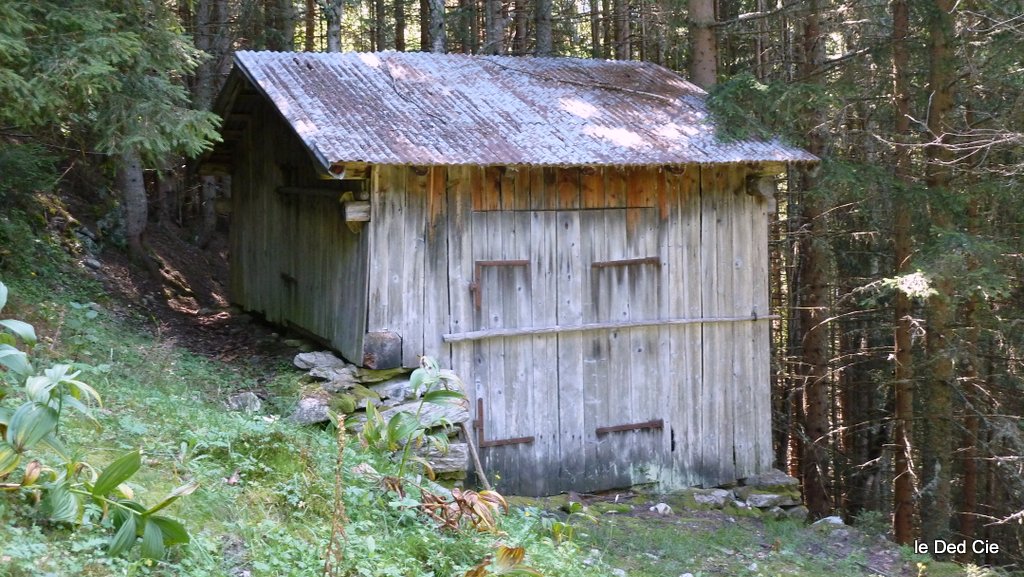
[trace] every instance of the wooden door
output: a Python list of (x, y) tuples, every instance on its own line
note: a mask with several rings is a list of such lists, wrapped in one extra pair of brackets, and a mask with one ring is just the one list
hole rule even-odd
[[(485, 469), (500, 476), (499, 486), (514, 487), (521, 492), (549, 493), (565, 490), (593, 490), (646, 481), (645, 475), (630, 464), (655, 461), (662, 442), (663, 403), (656, 402), (658, 327), (594, 328), (608, 323), (657, 320), (661, 304), (662, 261), (659, 251), (657, 215), (655, 209), (599, 209), (556, 211), (484, 211), (470, 213), (471, 245), (469, 290), (472, 298), (470, 331), (495, 335), (454, 346), (455, 356), (469, 354), (474, 414)], [(527, 333), (500, 337), (502, 331)]]

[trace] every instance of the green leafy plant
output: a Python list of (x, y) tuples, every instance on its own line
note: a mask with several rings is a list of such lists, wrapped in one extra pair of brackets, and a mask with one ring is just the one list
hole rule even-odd
[(598, 520), (587, 512), (586, 508), (579, 502), (575, 501), (570, 501), (564, 509), (568, 514), (564, 520), (548, 517), (544, 517), (542, 521), (543, 527), (549, 531), (553, 540), (556, 544), (560, 544), (564, 542), (572, 541), (576, 536), (577, 527), (575, 523), (582, 520), (597, 524)]
[[(37, 340), (34, 328), (28, 323), (13, 319), (2, 319), (0, 323), (0, 362), (6, 387), (11, 392), (19, 391), (24, 399), (16, 408), (0, 406), (0, 490), (9, 493), (27, 493), (33, 495), (41, 513), (53, 522), (79, 524), (85, 521), (89, 504), (95, 505), (104, 517), (109, 517), (116, 531), (106, 549), (113, 557), (129, 550), (141, 539), (141, 553), (144, 558), (161, 559), (167, 547), (189, 542), (189, 535), (183, 524), (172, 518), (157, 514), (177, 499), (193, 492), (198, 485), (191, 482), (176, 489), (154, 506), (148, 508), (134, 499), (133, 491), (124, 483), (141, 468), (142, 454), (137, 450), (126, 453), (99, 471), (87, 462), (75, 459), (58, 436), (61, 419), (67, 409), (73, 409), (95, 423), (90, 406), (103, 404), (97, 391), (79, 379), (81, 372), (66, 364), (56, 364), (39, 372), (34, 369), (28, 353), (17, 347), (19, 341), (30, 348)], [(44, 463), (40, 449), (47, 449), (58, 456), (58, 462), (50, 467)], [(7, 286), (0, 282), (0, 312), (6, 304), (8, 293)], [(22, 469), (20, 482), (6, 482), (16, 472), (24, 460), (32, 457)]]
[(415, 413), (399, 411), (386, 421), (372, 403), (367, 404), (367, 420), (360, 434), (362, 444), (382, 451), (393, 452), (402, 451), (397, 474), (398, 479), (403, 477), (410, 462), (419, 463), (430, 477), (432, 472), (428, 461), (411, 453), (411, 449), (421, 447), (427, 442), (440, 451), (448, 448), (448, 435), (451, 424), (443, 419), (432, 420), (426, 423), (422, 417), (425, 405), (461, 405), (467, 403), (462, 382), (454, 372), (440, 368), (438, 362), (430, 357), (422, 357), (420, 365), (410, 376), (410, 383), (413, 392), (420, 400)]

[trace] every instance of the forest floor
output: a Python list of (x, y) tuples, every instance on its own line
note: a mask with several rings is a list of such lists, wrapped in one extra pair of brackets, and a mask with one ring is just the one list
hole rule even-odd
[[(560, 518), (584, 552), (613, 568), (613, 575), (701, 577), (705, 576), (814, 575), (901, 577), (987, 574), (984, 570), (935, 561), (899, 547), (885, 537), (885, 521), (859, 527), (828, 525), (807, 526), (801, 523), (731, 515), (721, 510), (688, 510), (683, 502), (666, 495), (627, 492), (583, 496), (586, 514), (565, 515), (566, 496), (543, 499), (513, 498), (516, 507), (537, 508), (537, 514), (553, 520)], [(119, 251), (106, 251), (101, 255), (102, 267), (93, 273), (117, 303), (151, 320), (162, 342), (187, 349), (195, 354), (227, 363), (243, 363), (248, 370), (273, 372), (288, 362), (297, 351), (315, 346), (228, 305), (226, 239), (215, 237), (211, 247), (201, 250), (172, 230), (157, 228), (150, 232), (149, 241), (158, 275), (133, 265)], [(664, 501), (673, 508), (667, 515), (651, 511), (651, 506)], [(287, 406), (290, 400), (282, 400), (277, 404)], [(262, 396), (272, 393), (257, 391)]]

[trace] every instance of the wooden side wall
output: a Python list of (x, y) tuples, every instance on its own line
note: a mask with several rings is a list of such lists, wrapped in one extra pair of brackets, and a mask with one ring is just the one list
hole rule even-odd
[[(338, 198), (346, 184), (319, 179), (311, 160), (292, 132), (275, 111), (265, 104), (258, 104), (250, 115), (241, 145), (236, 147), (232, 176), (231, 299), (244, 308), (264, 315), (269, 321), (293, 325), (322, 338), (350, 360), (361, 362), (363, 337), (366, 329), (367, 236), (353, 233), (344, 223)], [(300, 194), (283, 194), (278, 190), (284, 186), (308, 190)]]
[[(376, 167), (371, 197), (369, 297), (369, 331), (394, 331), (402, 335), (404, 364), (414, 367), (420, 354), (437, 356), (465, 379), (474, 413), (481, 398), (486, 442), (533, 437), (531, 441), (483, 448), (485, 469), (502, 477), (499, 486), (517, 493), (548, 494), (569, 489), (594, 490), (660, 480), (666, 488), (725, 483), (763, 470), (771, 464), (768, 322), (670, 323), (601, 330), (569, 330), (590, 323), (767, 316), (767, 205), (746, 191), (746, 168), (689, 168), (680, 174), (655, 169), (601, 170), (480, 167), (430, 168)], [(559, 331), (488, 337), (445, 343), (440, 335), (561, 326)], [(597, 428), (650, 421), (662, 418), (663, 428), (597, 435)], [(635, 260), (654, 257), (657, 264)]]
[(417, 368), (421, 354), (439, 358), (443, 364), (448, 362), (447, 348), (441, 336), (449, 331), (448, 258), (448, 218), (446, 204), (446, 169), (440, 168), (393, 166), (375, 166), (371, 178), (371, 220), (365, 232), (369, 241), (368, 332), (394, 332), (401, 335), (403, 366)]

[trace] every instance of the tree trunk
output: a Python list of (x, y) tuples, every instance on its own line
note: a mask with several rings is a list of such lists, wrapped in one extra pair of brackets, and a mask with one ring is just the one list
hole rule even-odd
[(329, 0), (324, 8), (324, 15), (327, 22), (327, 52), (341, 52), (340, 33), (340, 28), (343, 15), (344, 5), (344, 0)]
[(691, 57), (689, 74), (691, 81), (705, 90), (709, 90), (717, 82), (717, 62), (718, 58), (715, 33), (713, 26), (715, 21), (714, 0), (688, 0)]
[[(910, 297), (901, 291), (897, 291), (894, 306), (895, 333), (894, 338), (894, 446), (893, 529), (896, 542), (905, 545), (913, 542), (914, 498), (914, 474), (911, 468), (914, 413), (913, 391), (912, 322), (912, 303)], [(908, 138), (910, 130), (909, 55), (907, 43), (909, 36), (909, 11), (907, 0), (894, 0), (892, 5), (893, 25), (893, 67), (895, 111), (894, 130), (897, 141)], [(896, 274), (907, 274), (912, 253), (911, 226), (911, 203), (906, 200), (907, 190), (897, 190), (894, 196), (893, 248)], [(911, 161), (909, 148), (898, 144), (895, 151), (895, 174), (897, 185), (905, 188), (910, 186)]]
[(140, 263), (145, 262), (145, 248), (144, 237), (148, 216), (148, 201), (145, 188), (142, 162), (139, 152), (134, 149), (121, 153), (118, 160), (117, 179), (124, 210), (125, 228), (130, 257)]
[(304, 25), (304, 44), (303, 49), (307, 52), (311, 52), (315, 51), (316, 17), (316, 0), (305, 0)]
[(212, 56), (212, 35), (211, 16), (213, 0), (199, 0), (195, 6), (193, 35), (195, 47), (211, 55), (211, 57), (204, 60), (196, 68), (192, 93), (194, 106), (199, 109), (208, 110), (212, 102), (214, 93), (213, 78), (213, 69), (216, 61)]
[(476, 0), (466, 0), (468, 5), (468, 13), (470, 22), (469, 31), (469, 53), (476, 54), (480, 52), (480, 26), (479, 5)]
[(603, 49), (602, 53), (604, 59), (611, 59), (613, 54), (612, 21), (614, 17), (611, 7), (611, 0), (601, 0), (601, 4), (602, 8), (601, 12), (602, 16), (601, 21), (602, 45)]
[(525, 55), (528, 47), (528, 29), (529, 9), (527, 0), (516, 0), (514, 4), (513, 19), (513, 29), (514, 33), (511, 50), (514, 55)]
[(614, 16), (614, 29), (615, 59), (620, 60), (629, 60), (631, 57), (631, 50), (629, 0), (612, 0)]
[(485, 4), (485, 42), (482, 52), (485, 54), (503, 54), (505, 51), (504, 41), (505, 19), (502, 13), (502, 4), (501, 0), (484, 0)]
[(447, 50), (447, 44), (445, 24), (445, 5), (444, 0), (429, 0), (430, 16), (429, 20), (430, 30), (430, 51), (434, 53), (445, 53)]
[(264, 10), (266, 15), (267, 35), (267, 49), (277, 51), (292, 51), (294, 47), (294, 13), (291, 0), (266, 0)]
[(373, 0), (374, 14), (374, 50), (379, 51), (384, 51), (387, 47), (387, 30), (386, 19), (385, 0)]
[[(804, 233), (799, 246), (800, 301), (798, 305), (801, 330), (801, 380), (803, 384), (806, 438), (801, 459), (805, 501), (813, 517), (827, 516), (831, 509), (828, 491), (829, 469), (830, 397), (828, 373), (829, 350), (828, 319), (828, 275), (829, 251), (825, 229), (825, 208), (816, 187), (816, 178), (811, 171), (805, 169), (803, 176), (804, 197), (801, 206), (801, 222)], [(806, 82), (820, 82), (820, 75), (815, 74), (824, 61), (824, 40), (821, 34), (818, 0), (811, 0), (803, 25), (803, 39), (801, 63), (801, 75)], [(814, 110), (804, 122), (808, 130), (808, 149), (812, 154), (823, 155), (825, 142), (820, 111)]]
[[(952, 423), (954, 375), (953, 356), (949, 341), (954, 318), (953, 281), (945, 275), (939, 275), (933, 284), (934, 294), (928, 302), (926, 354), (932, 370), (927, 382), (922, 384), (921, 410), (928, 418), (921, 420), (921, 478), (920, 501), (922, 538), (928, 542), (950, 539), (952, 454), (954, 434)], [(930, 142), (925, 148), (925, 176), (930, 195), (936, 201), (929, 207), (931, 220), (936, 230), (941, 231), (952, 224), (948, 209), (942, 199), (950, 182), (950, 152), (946, 145), (950, 133), (948, 116), (952, 107), (954, 82), (956, 78), (954, 56), (951, 44), (954, 37), (953, 11), (955, 0), (935, 0), (929, 9), (929, 103), (927, 124)]]
[(405, 4), (404, 0), (394, 0), (395, 43), (395, 50), (401, 52), (406, 51), (405, 31), (406, 23)]
[(597, 59), (602, 57), (602, 52), (600, 40), (601, 34), (599, 4), (598, 0), (589, 0), (589, 4), (590, 14), (589, 14), (591, 38), (591, 58)]
[(550, 56), (553, 51), (552, 24), (552, 0), (537, 0), (536, 5), (536, 56)]

